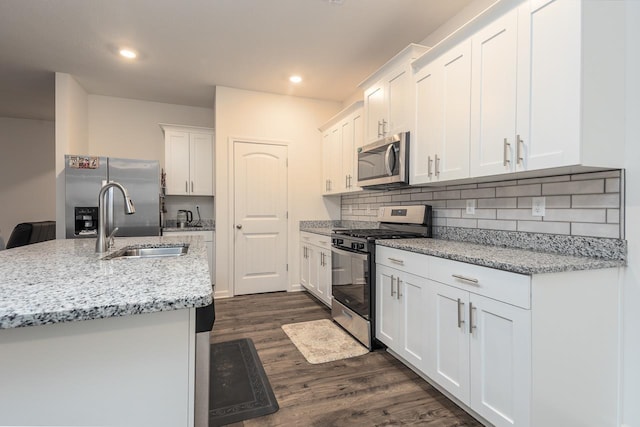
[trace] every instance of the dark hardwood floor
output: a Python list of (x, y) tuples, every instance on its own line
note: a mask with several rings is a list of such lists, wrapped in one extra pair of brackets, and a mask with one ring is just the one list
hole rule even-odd
[(241, 338), (252, 338), (281, 409), (274, 414), (234, 424), (232, 426), (369, 426), (420, 425), (438, 427), (469, 426), (482, 426), (478, 422), (385, 351), (380, 350), (355, 358), (315, 365), (309, 364), (281, 329), (282, 324), (330, 318), (330, 310), (304, 292), (252, 295), (216, 300), (216, 320), (210, 341), (221, 342)]

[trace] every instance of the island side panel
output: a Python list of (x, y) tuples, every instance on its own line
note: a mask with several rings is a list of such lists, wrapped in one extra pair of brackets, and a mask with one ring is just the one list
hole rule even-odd
[(0, 425), (84, 425), (193, 426), (193, 402), (194, 318), (195, 308), (121, 317), (0, 330)]

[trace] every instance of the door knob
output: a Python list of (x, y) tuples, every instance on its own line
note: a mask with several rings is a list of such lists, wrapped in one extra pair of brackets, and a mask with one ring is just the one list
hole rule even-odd
[(241, 224), (237, 224), (236, 227), (238, 229), (242, 229), (242, 225)]

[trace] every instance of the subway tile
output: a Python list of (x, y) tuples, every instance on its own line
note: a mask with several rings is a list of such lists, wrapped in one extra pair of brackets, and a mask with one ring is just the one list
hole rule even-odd
[(446, 200), (446, 207), (449, 208), (466, 208), (466, 200), (460, 200), (456, 199), (454, 200)]
[(606, 223), (606, 209), (551, 209), (547, 208), (544, 217), (544, 221), (555, 221), (578, 222), (601, 223)]
[(620, 223), (620, 210), (618, 209), (607, 209), (607, 223), (616, 223), (616, 224)]
[(436, 199), (460, 199), (460, 190), (453, 190), (449, 191), (442, 191), (434, 192), (433, 196), (435, 200)]
[(391, 201), (394, 202), (398, 202), (407, 201), (411, 200), (411, 195), (409, 194), (400, 194), (396, 195), (392, 195), (391, 197)]
[(613, 193), (609, 194), (587, 195), (572, 195), (572, 208), (621, 208), (620, 199), (620, 195), (617, 193)]
[(497, 219), (516, 220), (538, 221), (542, 221), (542, 217), (535, 217), (531, 215), (531, 209), (497, 209)]
[(464, 199), (469, 199), (490, 198), (495, 198), (496, 194), (496, 188), (481, 188), (483, 189), (461, 190), (460, 197)]
[(595, 180), (577, 181), (558, 183), (554, 183), (542, 184), (542, 195), (579, 194), (585, 194), (604, 193), (604, 179), (597, 179)]
[(494, 209), (476, 209), (474, 214), (467, 214), (465, 209), (462, 209), (461, 214), (462, 218), (466, 218), (489, 219), (496, 219), (496, 210)]
[(432, 206), (434, 209), (439, 208), (446, 208), (446, 201), (444, 200), (437, 200), (435, 201), (430, 201), (428, 204)]
[(509, 181), (496, 181), (492, 182), (480, 183), (478, 184), (478, 188), (485, 188), (492, 187), (497, 188), (495, 187), (513, 186), (517, 185), (517, 180), (511, 180)]
[(477, 228), (477, 220), (473, 219), (450, 218), (447, 218), (447, 226), (451, 227), (472, 228)]
[(438, 208), (433, 211), (434, 216), (441, 218), (443, 217), (450, 218), (460, 218), (461, 216), (461, 210), (459, 209), (446, 209)]
[(473, 189), (477, 188), (477, 184), (466, 184), (462, 185), (458, 185), (446, 186), (446, 190), (460, 190)]
[(431, 193), (426, 193), (421, 192), (417, 193), (412, 193), (411, 196), (411, 200), (425, 201), (434, 199), (433, 198), (433, 194)]
[(538, 233), (559, 234), (567, 235), (570, 234), (570, 223), (566, 222), (546, 222), (527, 221), (521, 220), (523, 221), (518, 221), (517, 227), (517, 231)]
[(569, 181), (572, 177), (569, 175), (561, 175), (557, 176), (537, 178), (533, 178), (523, 179), (518, 180), (518, 185), (522, 185), (540, 183), (558, 182), (562, 182)]
[(380, 196), (376, 197), (376, 202), (380, 203), (389, 202), (391, 201), (391, 196), (387, 195), (383, 195), (385, 196)]
[(496, 198), (494, 199), (477, 199), (477, 208), (517, 208), (517, 198)]
[[(571, 208), (571, 196), (565, 195), (567, 196), (545, 196), (545, 204), (546, 208)], [(518, 208), (532, 208), (532, 197), (519, 197), (517, 205)]]
[(434, 217), (432, 221), (432, 225), (435, 226), (447, 226), (447, 218), (444, 218)]
[(482, 229), (501, 230), (512, 231), (516, 231), (517, 227), (517, 221), (501, 220), (494, 220), (478, 219), (478, 228)]
[(529, 184), (527, 185), (523, 185), (504, 187), (496, 188), (496, 197), (506, 197), (529, 196), (541, 196), (541, 184)]
[(580, 223), (571, 223), (571, 234), (578, 236), (588, 236), (610, 238), (620, 238), (620, 226), (617, 224), (602, 224)]
[(619, 193), (620, 191), (620, 178), (607, 178), (605, 182), (605, 192), (608, 193)]
[(620, 170), (609, 170), (611, 171), (594, 172), (590, 172), (571, 175), (571, 180), (574, 181), (585, 180), (589, 180), (603, 178), (616, 178), (620, 177)]

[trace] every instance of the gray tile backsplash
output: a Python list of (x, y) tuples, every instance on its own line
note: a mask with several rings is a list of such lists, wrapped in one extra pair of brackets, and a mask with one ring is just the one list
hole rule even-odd
[[(342, 196), (342, 220), (376, 221), (377, 210), (380, 206), (395, 205), (430, 204), (434, 210), (434, 226), (557, 234), (571, 236), (583, 236), (613, 238), (624, 238), (624, 210), (623, 200), (624, 176), (620, 170), (484, 183), (433, 187), (420, 187), (388, 191), (366, 191)], [(536, 217), (531, 214), (532, 197), (545, 197), (545, 217)], [(475, 214), (466, 213), (466, 200), (475, 200)]]

